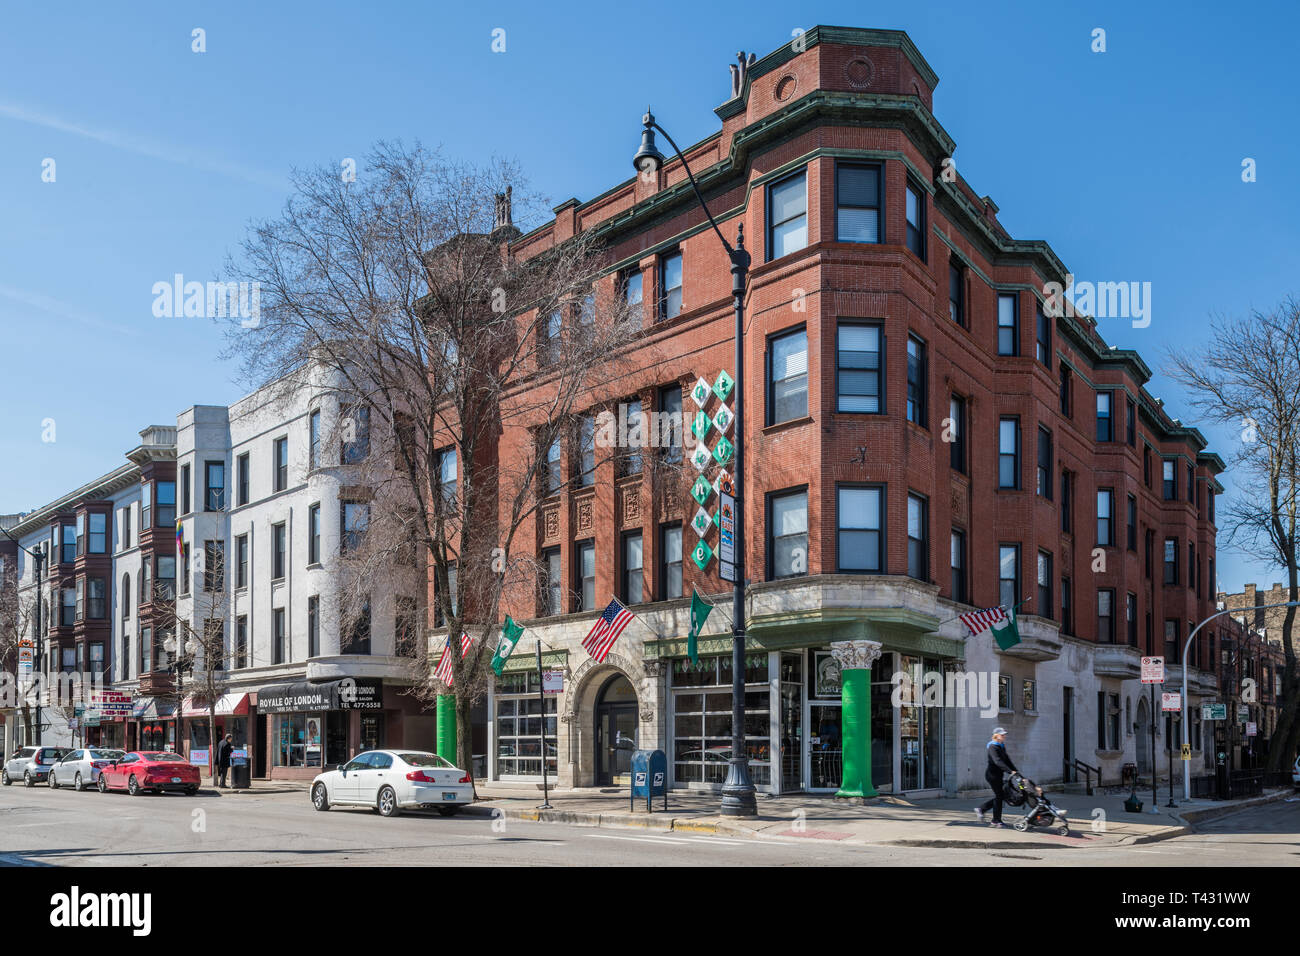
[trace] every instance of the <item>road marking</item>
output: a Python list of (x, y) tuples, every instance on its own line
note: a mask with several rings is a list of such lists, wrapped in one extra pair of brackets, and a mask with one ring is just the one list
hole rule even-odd
[(590, 834), (591, 838), (643, 842), (659, 844), (688, 844), (693, 841), (683, 839), (652, 837), (636, 837), (594, 834)]

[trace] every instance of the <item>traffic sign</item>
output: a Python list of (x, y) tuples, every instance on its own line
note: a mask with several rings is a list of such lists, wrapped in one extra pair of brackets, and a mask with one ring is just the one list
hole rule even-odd
[(1186, 743), (1182, 744), (1181, 755), (1181, 759), (1187, 761), (1191, 760), (1191, 745)]
[(1227, 705), (1224, 703), (1204, 703), (1202, 706), (1202, 720), (1226, 720), (1227, 714)]
[(1162, 711), (1166, 712), (1181, 711), (1181, 693), (1176, 692), (1172, 693), (1162, 693)]
[(1165, 678), (1164, 657), (1142, 657), (1141, 662), (1141, 683), (1148, 684), (1164, 684)]
[(1256, 723), (1252, 721), (1248, 721), (1246, 724), (1246, 729), (1245, 736), (1252, 737), (1257, 735), (1257, 727)]

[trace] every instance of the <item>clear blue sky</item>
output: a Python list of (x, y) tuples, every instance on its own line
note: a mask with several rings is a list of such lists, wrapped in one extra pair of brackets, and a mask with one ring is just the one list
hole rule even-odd
[[(26, 510), (117, 466), (139, 430), (196, 403), (226, 403), (245, 392), (232, 367), (217, 362), (220, 334), (208, 320), (154, 318), (151, 286), (178, 273), (202, 281), (213, 278), (250, 219), (273, 215), (284, 201), (289, 168), (362, 156), (377, 138), (419, 139), (464, 160), (515, 157), (552, 200), (589, 198), (628, 176), (646, 102), (683, 145), (712, 133), (737, 49), (765, 54), (814, 23), (905, 29), (940, 76), (934, 112), (958, 143), (957, 166), (979, 192), (994, 196), (1004, 225), (1018, 238), (1046, 238), (1078, 279), (1152, 281), (1153, 322), (1140, 331), (1121, 320), (1101, 323), (1109, 344), (1139, 349), (1156, 369), (1168, 344), (1196, 341), (1215, 313), (1238, 314), (1300, 291), (1300, 198), (1294, 44), (1300, 21), (1295, 3), (1199, 4), (949, 2), (879, 5), (854, 2), (605, 3), (171, 3), (8, 5), (0, 31), (0, 314), (5, 412), (0, 422), (0, 513)], [(1232, 591), (1249, 579), (1265, 585), (1282, 575), (1223, 551), (1219, 578)], [(1191, 419), (1180, 391), (1160, 375), (1149, 386), (1173, 415)], [(1258, 161), (1258, 182), (1241, 182), (1242, 158)], [(1089, 51), (1093, 28), (1106, 29), (1107, 53)], [(206, 30), (207, 53), (190, 52), (194, 27)], [(56, 159), (57, 182), (40, 181), (45, 157)], [(496, 27), (506, 30), (506, 53), (490, 51)], [(56, 442), (42, 443), (42, 420), (55, 419)], [(1208, 433), (1225, 458), (1233, 436)]]

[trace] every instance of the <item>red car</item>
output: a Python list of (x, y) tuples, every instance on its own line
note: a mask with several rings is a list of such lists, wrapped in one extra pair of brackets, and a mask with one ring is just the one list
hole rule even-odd
[(200, 783), (199, 771), (178, 754), (169, 752), (128, 752), (121, 758), (102, 768), (98, 781), (98, 787), (101, 793), (114, 789), (125, 789), (134, 797), (147, 789), (157, 793), (167, 790), (179, 790), (191, 795), (197, 793)]

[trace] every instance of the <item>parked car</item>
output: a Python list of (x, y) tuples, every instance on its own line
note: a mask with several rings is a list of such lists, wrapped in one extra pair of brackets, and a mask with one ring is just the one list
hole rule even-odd
[(408, 807), (436, 808), (441, 815), (450, 816), (473, 800), (471, 775), (433, 753), (399, 749), (367, 751), (335, 769), (321, 773), (314, 778), (310, 797), (317, 810), (324, 811), (335, 805), (368, 806), (388, 818)]
[(81, 791), (97, 785), (101, 770), (115, 760), (121, 759), (125, 754), (123, 750), (95, 748), (69, 751), (50, 771), (48, 783), (52, 789), (58, 789), (62, 786), (71, 786), (74, 790)]
[(1298, 756), (1293, 767), (1292, 775), (1293, 785), (1300, 788), (1300, 756)]
[(199, 769), (187, 762), (181, 755), (170, 752), (147, 751), (143, 752), (129, 752), (100, 769), (98, 788), (101, 793), (116, 789), (124, 789), (133, 796), (147, 790), (158, 793), (168, 790), (178, 790), (190, 795), (197, 793), (200, 783)]
[(21, 779), (26, 787), (32, 787), (38, 782), (46, 781), (51, 768), (68, 752), (67, 748), (26, 746), (17, 749), (0, 771), (0, 785), (9, 786), (13, 781)]

